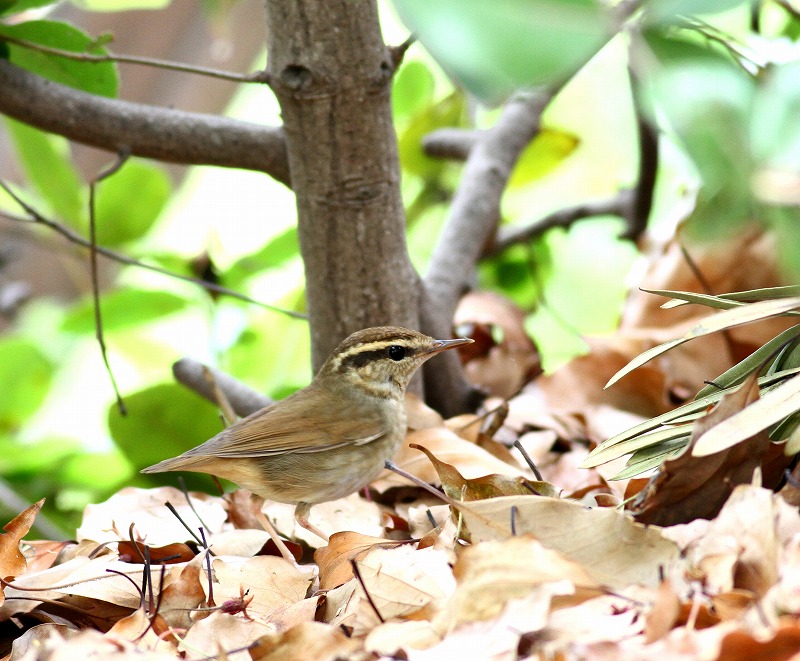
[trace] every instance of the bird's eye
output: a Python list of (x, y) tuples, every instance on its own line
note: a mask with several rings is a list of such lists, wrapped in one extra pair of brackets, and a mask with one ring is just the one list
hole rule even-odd
[(388, 355), (391, 359), (395, 361), (399, 361), (403, 359), (406, 354), (406, 350), (403, 346), (397, 345), (392, 345), (388, 347)]

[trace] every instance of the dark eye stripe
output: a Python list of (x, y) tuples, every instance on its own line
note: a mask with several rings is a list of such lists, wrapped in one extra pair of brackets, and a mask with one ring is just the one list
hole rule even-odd
[[(339, 369), (344, 370), (352, 367), (359, 368), (364, 366), (371, 362), (387, 358), (387, 348), (386, 348), (355, 353), (343, 359)], [(402, 347), (405, 351), (405, 356), (409, 356), (413, 353), (413, 349), (400, 345), (396, 345)]]

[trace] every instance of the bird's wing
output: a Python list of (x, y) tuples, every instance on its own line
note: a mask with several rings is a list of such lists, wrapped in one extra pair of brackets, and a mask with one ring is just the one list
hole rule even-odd
[(343, 405), (342, 398), (332, 396), (328, 390), (312, 385), (282, 401), (242, 419), (205, 443), (189, 451), (182, 456), (212, 455), (226, 458), (267, 456), (289, 452), (300, 452), (305, 453), (323, 451), (350, 444), (360, 445), (378, 439), (390, 430), (384, 419), (363, 403), (356, 401)]

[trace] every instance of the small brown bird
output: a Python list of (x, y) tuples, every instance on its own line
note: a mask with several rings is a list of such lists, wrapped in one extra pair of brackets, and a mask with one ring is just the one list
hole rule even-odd
[(148, 473), (183, 470), (209, 473), (232, 481), (262, 497), (279, 502), (296, 504), (295, 517), (300, 525), (319, 534), (307, 520), (312, 505), (346, 496), (366, 486), (377, 477), (402, 443), (406, 432), (405, 390), (414, 372), (427, 360), (439, 352), (470, 343), (471, 339), (436, 340), (418, 332), (398, 327), (375, 327), (353, 333), (336, 348), (310, 384), (287, 398), (249, 415), (199, 446), (177, 457), (163, 461), (142, 471)]

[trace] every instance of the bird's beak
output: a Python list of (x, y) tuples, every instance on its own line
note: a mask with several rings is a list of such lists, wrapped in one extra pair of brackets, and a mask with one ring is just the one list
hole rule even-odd
[(470, 338), (456, 338), (458, 339), (442, 340), (435, 340), (431, 347), (421, 353), (424, 355), (433, 355), (449, 349), (456, 348), (456, 347), (472, 343), (474, 340)]

